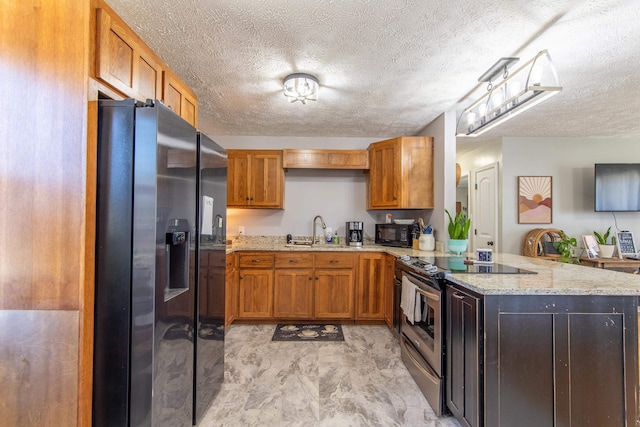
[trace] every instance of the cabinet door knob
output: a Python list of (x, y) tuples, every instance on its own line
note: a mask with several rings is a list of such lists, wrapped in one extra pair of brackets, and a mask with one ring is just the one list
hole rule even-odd
[(292, 263), (297, 263), (298, 261), (294, 259), (290, 259), (289, 262)]
[(258, 263), (262, 261), (259, 259), (253, 259), (252, 262), (254, 263)]
[(332, 259), (333, 260), (329, 260), (331, 261), (329, 262), (334, 264), (339, 262), (339, 260)]
[(489, 241), (488, 240), (487, 245), (492, 246), (494, 245), (494, 242), (493, 241)]
[(457, 293), (453, 293), (455, 294), (452, 294), (452, 298), (453, 297), (459, 300), (463, 300), (464, 298), (464, 296)]

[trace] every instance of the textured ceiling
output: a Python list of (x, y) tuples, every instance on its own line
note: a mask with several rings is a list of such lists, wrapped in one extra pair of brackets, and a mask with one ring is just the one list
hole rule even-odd
[[(640, 137), (640, 1), (509, 0), (500, 2), (476, 0), (106, 0), (139, 35), (195, 91), (199, 99), (199, 126), (207, 135), (227, 135), (366, 137), (381, 138), (416, 134), (444, 111), (460, 111), (486, 89), (476, 79), (501, 56), (520, 56), (523, 63), (542, 49), (550, 50), (564, 91), (550, 100), (476, 138), (458, 138), (459, 153), (486, 141), (506, 136), (587, 136)], [(317, 76), (321, 85), (318, 102), (290, 104), (282, 93), (282, 79), (292, 72), (307, 72)]]

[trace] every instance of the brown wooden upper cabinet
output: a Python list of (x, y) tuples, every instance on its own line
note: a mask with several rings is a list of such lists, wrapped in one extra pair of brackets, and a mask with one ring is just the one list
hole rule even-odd
[(96, 11), (96, 44), (95, 48), (96, 66), (95, 77), (125, 97), (134, 98), (142, 102), (148, 99), (156, 99), (161, 100), (190, 124), (197, 128), (197, 98), (192, 90), (183, 82), (176, 75), (136, 34), (121, 18), (106, 5), (102, 4)]
[(372, 143), (369, 147), (369, 164), (367, 209), (371, 210), (382, 209), (430, 209), (434, 208), (433, 181), (433, 137), (399, 137), (393, 139)]
[(340, 150), (318, 149), (283, 149), (283, 165), (284, 169), (291, 168), (332, 169), (369, 169), (369, 160), (367, 150)]
[(265, 208), (282, 209), (284, 205), (284, 171), (282, 167), (282, 150), (228, 150), (228, 172), (227, 195), (227, 206), (237, 208)]
[(162, 77), (163, 69), (162, 62), (119, 17), (102, 8), (97, 8), (96, 64), (96, 77), (106, 83), (107, 83), (127, 97), (135, 98), (141, 101), (148, 99), (162, 99)]
[(197, 98), (195, 94), (187, 85), (183, 83), (173, 71), (166, 69), (163, 72), (163, 98), (165, 105), (181, 116), (186, 121), (197, 128)]

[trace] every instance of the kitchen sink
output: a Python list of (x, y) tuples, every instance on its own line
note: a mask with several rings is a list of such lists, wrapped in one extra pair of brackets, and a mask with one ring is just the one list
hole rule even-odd
[(310, 241), (297, 241), (293, 240), (289, 243), (285, 244), (285, 247), (310, 247), (312, 246), (312, 242)]

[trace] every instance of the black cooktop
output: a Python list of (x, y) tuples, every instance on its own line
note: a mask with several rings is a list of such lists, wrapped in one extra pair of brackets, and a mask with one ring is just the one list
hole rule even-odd
[(537, 274), (537, 272), (497, 263), (485, 264), (465, 264), (464, 261), (472, 259), (467, 257), (433, 257), (432, 263), (443, 269), (457, 274), (462, 273), (489, 274)]

